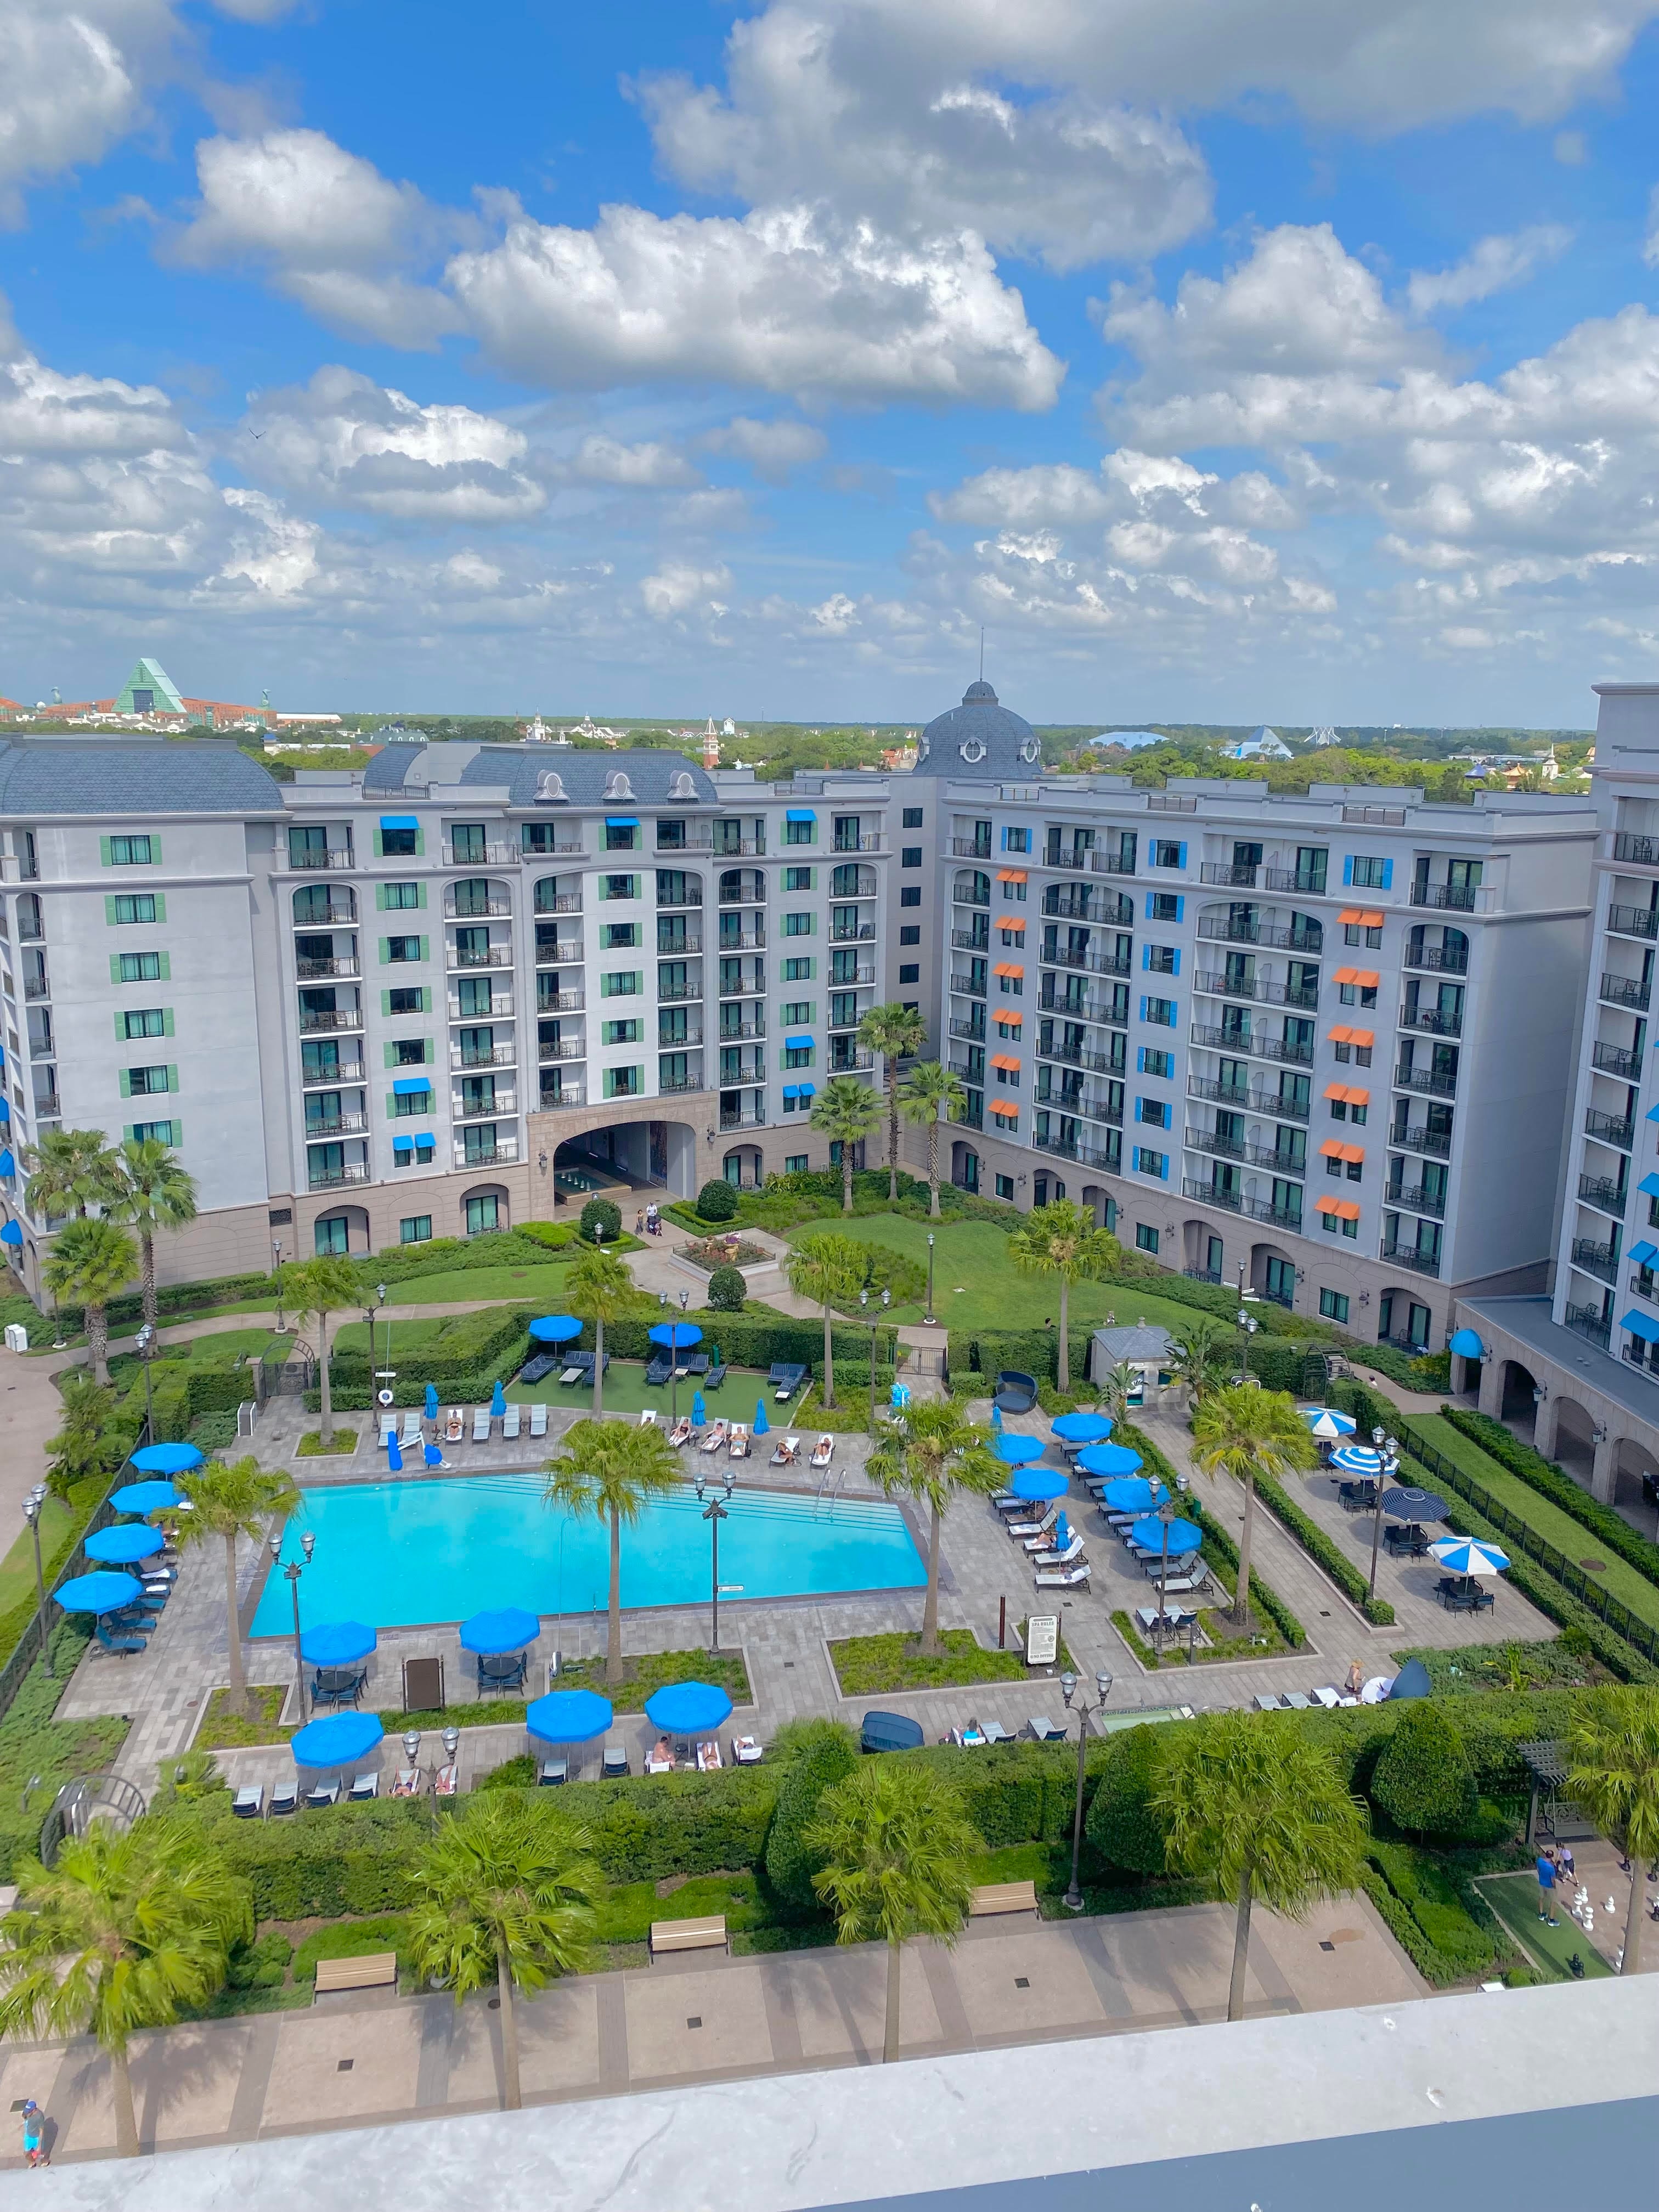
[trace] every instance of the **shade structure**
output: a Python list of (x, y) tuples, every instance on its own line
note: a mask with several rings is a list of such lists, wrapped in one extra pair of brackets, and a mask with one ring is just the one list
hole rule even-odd
[(1356, 1476), (1377, 1476), (1382, 1473), (1385, 1462), (1381, 1454), (1368, 1446), (1351, 1443), (1344, 1445), (1332, 1453), (1329, 1463), (1332, 1468)]
[(1012, 1432), (1004, 1432), (997, 1437), (993, 1448), (995, 1456), (1005, 1464), (1016, 1467), (1041, 1459), (1045, 1447), (1041, 1438)]
[(1484, 1360), (1489, 1356), (1482, 1340), (1474, 1330), (1462, 1327), (1453, 1334), (1449, 1341), (1449, 1351), (1468, 1359)]
[(144, 1447), (131, 1455), (131, 1465), (147, 1474), (167, 1476), (194, 1471), (204, 1464), (204, 1455), (198, 1448), (185, 1443), (162, 1443)]
[(290, 1747), (298, 1766), (327, 1769), (358, 1761), (381, 1742), (385, 1730), (376, 1715), (355, 1711), (341, 1711), (313, 1721), (295, 1732)]
[(1428, 1523), (1444, 1521), (1449, 1510), (1447, 1501), (1438, 1494), (1417, 1487), (1393, 1486), (1384, 1492), (1382, 1499), (1382, 1511), (1392, 1518), (1412, 1522)]
[(532, 1319), (529, 1324), (528, 1333), (532, 1341), (556, 1345), (572, 1342), (580, 1336), (583, 1324), (579, 1319), (567, 1315), (555, 1315)]
[(1106, 1510), (1115, 1513), (1143, 1514), (1154, 1510), (1165, 1502), (1169, 1494), (1164, 1486), (1141, 1476), (1127, 1476), (1115, 1479), (1105, 1484), (1101, 1493), (1101, 1504)]
[(1401, 1668), (1387, 1693), (1389, 1701), (1429, 1696), (1431, 1692), (1431, 1680), (1422, 1660), (1413, 1658), (1407, 1661)]
[(425, 1387), (424, 1398), (424, 1413), (427, 1419), (436, 1419), (439, 1409), (439, 1395), (435, 1384), (428, 1382)]
[(1357, 1429), (1356, 1419), (1335, 1409), (1323, 1407), (1310, 1407), (1300, 1409), (1313, 1437), (1322, 1441), (1334, 1441), (1341, 1437), (1353, 1435)]
[(1060, 1415), (1052, 1424), (1054, 1436), (1061, 1442), (1085, 1444), (1105, 1441), (1112, 1433), (1113, 1423), (1109, 1417), (1093, 1413), (1078, 1412)]
[(1154, 1514), (1133, 1522), (1130, 1532), (1132, 1540), (1143, 1549), (1162, 1553), (1164, 1548), (1164, 1533), (1167, 1527), (1167, 1554), (1172, 1560), (1197, 1552), (1202, 1545), (1202, 1534), (1195, 1524), (1176, 1517), (1166, 1524)]
[(88, 1558), (106, 1565), (126, 1565), (153, 1556), (164, 1547), (164, 1540), (158, 1530), (140, 1524), (128, 1523), (105, 1528), (86, 1538), (84, 1548)]
[(506, 1408), (505, 1393), (501, 1381), (498, 1377), (493, 1390), (489, 1409), (492, 1418), (500, 1418), (505, 1415)]
[(1141, 1455), (1125, 1446), (1109, 1443), (1087, 1447), (1078, 1455), (1077, 1465), (1084, 1473), (1098, 1477), (1114, 1478), (1135, 1474), (1143, 1465)]
[(112, 1509), (122, 1513), (144, 1516), (176, 1507), (179, 1501), (179, 1493), (170, 1481), (157, 1480), (125, 1486), (112, 1494), (110, 1501)]
[(1032, 1503), (1047, 1501), (1066, 1495), (1069, 1486), (1068, 1479), (1063, 1472), (1035, 1466), (1020, 1468), (1012, 1477), (1008, 1487), (1015, 1497)]
[(459, 1634), (462, 1649), (483, 1655), (498, 1655), (518, 1650), (535, 1641), (540, 1632), (539, 1618), (524, 1608), (512, 1606), (480, 1612), (462, 1623)]
[(702, 1340), (702, 1332), (697, 1326), (685, 1322), (653, 1325), (647, 1332), (649, 1342), (671, 1351), (687, 1350), (693, 1348)]
[(301, 1641), (301, 1656), (308, 1664), (321, 1667), (345, 1666), (372, 1653), (376, 1649), (376, 1631), (371, 1626), (349, 1620), (336, 1622), (318, 1624), (302, 1632)]
[(1493, 1545), (1467, 1537), (1452, 1537), (1435, 1541), (1429, 1548), (1432, 1555), (1452, 1573), (1466, 1576), (1501, 1572), (1509, 1568), (1509, 1558)]
[(396, 1433), (389, 1433), (386, 1439), (388, 1463), (388, 1471), (393, 1474), (402, 1472), (404, 1464), (399, 1437)]
[(645, 1711), (652, 1724), (665, 1732), (689, 1735), (716, 1728), (730, 1716), (732, 1707), (731, 1697), (720, 1687), (694, 1680), (665, 1686), (653, 1693), (646, 1702)]
[(597, 1692), (586, 1690), (568, 1690), (548, 1693), (532, 1701), (526, 1709), (526, 1723), (530, 1735), (552, 1743), (576, 1743), (588, 1741), (604, 1734), (612, 1726), (612, 1705)]
[(694, 1395), (691, 1417), (695, 1426), (702, 1427), (707, 1422), (706, 1403), (702, 1393), (698, 1390)]
[(58, 1604), (67, 1611), (101, 1614), (130, 1604), (143, 1595), (142, 1585), (132, 1575), (106, 1571), (94, 1572), (64, 1583), (55, 1593)]

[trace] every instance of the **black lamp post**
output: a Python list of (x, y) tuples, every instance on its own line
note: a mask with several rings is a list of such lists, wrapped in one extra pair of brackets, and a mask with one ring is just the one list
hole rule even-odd
[(1384, 1464), (1376, 1479), (1373, 1538), (1368, 1597), (1374, 1600), (1376, 1594), (1384, 1486), (1398, 1472), (1399, 1443), (1378, 1425), (1372, 1432), (1374, 1444), (1383, 1457)]
[(135, 1339), (135, 1352), (141, 1360), (145, 1384), (146, 1424), (147, 1441), (155, 1443), (153, 1416), (153, 1396), (150, 1364), (157, 1347), (156, 1331), (151, 1323), (146, 1322), (139, 1329)]
[(24, 1500), (22, 1509), (33, 1537), (38, 1602), (38, 1614), (41, 1646), (49, 1677), (53, 1674), (46, 1618), (40, 1528), (40, 1516), (47, 1492), (46, 1485), (37, 1485)]
[(928, 1274), (925, 1326), (935, 1326), (934, 1303), (935, 1234), (929, 1231), (927, 1240), (928, 1253)]
[[(301, 1640), (301, 1620), (298, 1593), (300, 1577), (312, 1560), (317, 1540), (314, 1532), (306, 1531), (300, 1539), (304, 1559), (291, 1559), (283, 1565), (283, 1572), (290, 1587), (293, 1612), (293, 1633), (296, 1672), (296, 1708), (301, 1723), (305, 1718), (304, 1667)], [(272, 1534), (270, 1542), (273, 1560), (281, 1564), (282, 1530)]]
[[(1064, 1900), (1067, 1911), (1081, 1911), (1083, 1901), (1079, 1881), (1079, 1863), (1084, 1802), (1085, 1753), (1089, 1713), (1085, 1697), (1078, 1708), (1079, 1725), (1071, 1879)], [(1099, 1703), (1097, 1710), (1104, 1711), (1114, 1682), (1110, 1672), (1100, 1669), (1096, 1676)], [(1077, 1677), (1068, 1670), (1061, 1674), (1062, 1697), (1069, 1710), (1078, 1688)]]
[(274, 1334), (287, 1334), (287, 1327), (283, 1316), (283, 1281), (281, 1272), (283, 1263), (283, 1248), (280, 1239), (273, 1239), (271, 1247), (273, 1255), (273, 1272), (276, 1280), (276, 1304)]
[(1250, 1337), (1257, 1331), (1258, 1324), (1255, 1319), (1241, 1305), (1236, 1317), (1241, 1337), (1241, 1369), (1243, 1375), (1249, 1376), (1249, 1345)]
[(1157, 1510), (1161, 1527), (1162, 1542), (1158, 1591), (1159, 1601), (1157, 1640), (1157, 1649), (1161, 1657), (1166, 1630), (1168, 1547), (1170, 1525), (1175, 1512), (1173, 1501), (1166, 1495)]
[[(869, 1425), (872, 1439), (877, 1434), (876, 1375), (877, 1333), (879, 1326), (879, 1316), (871, 1316), (867, 1323), (871, 1332), (870, 1352), (870, 1410)], [(867, 1288), (860, 1291), (860, 1306), (867, 1312), (870, 1302)], [(884, 1288), (881, 1293), (881, 1306), (884, 1310), (891, 1305), (890, 1291)]]
[(696, 1486), (698, 1501), (703, 1507), (702, 1518), (711, 1525), (711, 1656), (719, 1653), (718, 1606), (720, 1589), (718, 1547), (720, 1523), (728, 1516), (727, 1506), (733, 1492), (733, 1477), (728, 1473), (723, 1476), (723, 1492), (719, 1495), (709, 1495), (705, 1475), (698, 1474)]
[[(386, 1381), (390, 1385), (394, 1379), (391, 1366), (391, 1324), (389, 1319), (386, 1321), (385, 1346)], [(383, 1316), (387, 1296), (387, 1285), (383, 1282), (377, 1285), (376, 1291), (379, 1310)], [(371, 1341), (371, 1355), (374, 1347)]]

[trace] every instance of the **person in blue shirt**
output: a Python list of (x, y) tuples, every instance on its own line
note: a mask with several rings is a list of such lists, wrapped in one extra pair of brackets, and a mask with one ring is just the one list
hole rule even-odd
[(1556, 1869), (1553, 1859), (1546, 1853), (1540, 1853), (1535, 1863), (1540, 1893), (1540, 1920), (1554, 1928), (1559, 1924), (1553, 1909), (1556, 1881)]

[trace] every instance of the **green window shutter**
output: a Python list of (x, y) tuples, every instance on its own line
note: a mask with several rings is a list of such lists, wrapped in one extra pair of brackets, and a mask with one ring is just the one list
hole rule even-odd
[(417, 827), (416, 833), (416, 853), (417, 856), (424, 856), (425, 850), (424, 832), (423, 828)]
[(424, 1054), (426, 1061), (429, 1066), (435, 1060), (435, 1047), (433, 1040), (429, 1038), (424, 1040)]
[(125, 1099), (131, 1097), (131, 1079), (129, 1071), (125, 1069), (118, 1072), (119, 1096)]
[(384, 1056), (384, 1065), (389, 1071), (395, 1064), (394, 1046), (390, 1041), (383, 1046)]
[(112, 865), (111, 841), (109, 836), (106, 836), (100, 839), (101, 863), (105, 867)]
[(383, 938), (379, 940), (379, 957), (381, 964), (388, 964), (390, 958), (389, 939)]
[(161, 842), (158, 836), (152, 834), (150, 839), (150, 858), (152, 865), (161, 865), (162, 859)]
[(175, 1148), (181, 1146), (183, 1143), (183, 1125), (181, 1120), (175, 1118), (169, 1124), (169, 1142)]
[[(119, 985), (122, 981), (120, 969), (120, 957), (112, 953), (110, 957), (110, 969), (111, 981), (112, 984)], [(116, 1017), (118, 1029), (120, 1017)]]
[(428, 904), (428, 885), (422, 881), (417, 886), (417, 906), (424, 909)]
[(386, 1110), (389, 1117), (396, 1115), (397, 1108), (396, 1093), (390, 1093), (386, 1095)]
[(165, 922), (167, 919), (165, 894), (155, 894), (155, 918), (158, 922)]
[(112, 895), (106, 895), (105, 902), (106, 925), (113, 927), (116, 923), (116, 900)]
[(383, 840), (381, 832), (377, 827), (373, 833), (373, 842), (374, 852), (376, 857), (383, 857)]
[(164, 951), (160, 954), (160, 980), (171, 981), (170, 956), (167, 952)]
[(175, 1093), (179, 1090), (179, 1068), (177, 1064), (168, 1063), (167, 1067), (168, 1092)]
[(430, 1012), (432, 1006), (432, 995), (430, 987), (421, 986), (421, 1012)]
[(381, 1008), (383, 1016), (390, 1016), (390, 990), (383, 990), (380, 995), (381, 1002)]
[(113, 1016), (114, 1030), (118, 1042), (125, 1041), (125, 1016), (119, 1012), (116, 1012)]
[(163, 1034), (167, 1036), (174, 1036), (174, 1016), (173, 1008), (163, 1009)]
[(125, 1140), (128, 1142), (136, 1141), (136, 1125), (125, 1125), (123, 1133)]
[(386, 911), (387, 905), (387, 886), (384, 884), (377, 884), (375, 887), (376, 907), (378, 911)]
[(425, 962), (429, 957), (429, 939), (423, 934), (419, 940), (420, 948), (419, 957), (422, 962)]

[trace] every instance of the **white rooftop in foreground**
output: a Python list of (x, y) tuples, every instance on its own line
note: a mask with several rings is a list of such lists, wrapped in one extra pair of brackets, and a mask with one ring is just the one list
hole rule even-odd
[[(733, 2081), (542, 2108), (70, 2166), (0, 2181), (5, 2200), (106, 2212), (261, 2212), (348, 2205), (361, 2212), (789, 2212), (927, 2196), (987, 2208), (1174, 2203), (1276, 2212), (1490, 2203), (1650, 2204), (1659, 2135), (1659, 1976), (1028, 2046), (881, 2066)], [(1314, 2194), (1304, 2185), (1313, 2157), (1292, 2147), (1334, 2143)], [(1553, 2169), (1557, 2153), (1581, 2186), (1563, 2195)], [(1161, 2160), (1181, 2163), (1164, 2178), (1124, 2171)]]

